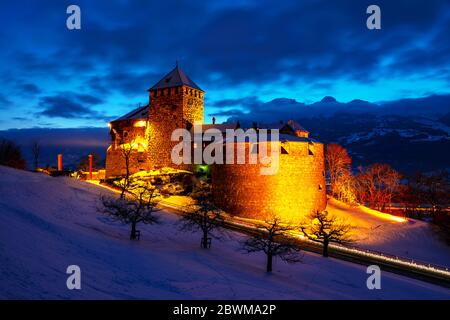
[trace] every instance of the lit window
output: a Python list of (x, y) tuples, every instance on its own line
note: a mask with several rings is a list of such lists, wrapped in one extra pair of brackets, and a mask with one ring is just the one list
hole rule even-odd
[(134, 127), (145, 127), (146, 125), (146, 121), (142, 120), (138, 120), (140, 121), (136, 121), (134, 124)]

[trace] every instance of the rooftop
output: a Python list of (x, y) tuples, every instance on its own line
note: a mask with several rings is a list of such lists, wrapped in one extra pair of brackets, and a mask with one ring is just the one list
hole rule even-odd
[(110, 122), (122, 121), (129, 120), (143, 120), (147, 119), (148, 115), (149, 106), (148, 105), (144, 105), (144, 106), (139, 107), (128, 113)]
[(181, 69), (177, 64), (175, 68), (166, 75), (158, 82), (152, 87), (149, 90), (161, 89), (166, 88), (182, 86), (184, 85), (201, 91), (204, 91), (194, 83)]

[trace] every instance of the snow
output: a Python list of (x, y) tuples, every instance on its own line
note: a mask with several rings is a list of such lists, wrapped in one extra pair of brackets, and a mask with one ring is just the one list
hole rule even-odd
[(357, 247), (373, 250), (410, 259), (417, 261), (430, 263), (450, 268), (450, 246), (446, 245), (444, 241), (439, 238), (438, 230), (429, 223), (412, 219), (405, 219), (405, 222), (392, 221), (389, 215), (361, 206), (355, 207), (350, 206), (333, 199), (329, 199), (326, 211), (340, 218), (344, 219), (354, 227), (353, 236), (357, 241), (353, 245)]
[[(154, 226), (139, 226), (142, 236), (140, 241), (129, 241), (129, 228), (113, 222), (96, 211), (99, 195), (110, 192), (92, 184), (65, 177), (54, 178), (41, 174), (0, 167), (0, 298), (5, 299), (173, 299), (356, 299), (450, 299), (450, 290), (434, 285), (385, 272), (382, 273), (381, 290), (368, 290), (366, 286), (366, 267), (304, 252), (303, 263), (291, 265), (276, 260), (273, 274), (269, 275), (264, 272), (264, 256), (259, 254), (247, 255), (239, 251), (239, 242), (243, 236), (230, 232), (221, 241), (213, 240), (211, 250), (201, 249), (199, 245), (200, 235), (179, 232), (178, 216), (167, 212), (160, 212), (162, 224)], [(81, 290), (67, 290), (66, 285), (66, 267), (73, 264), (81, 266)]]
[[(340, 137), (339, 141), (343, 144), (347, 145), (355, 143), (361, 143), (366, 142), (371, 143), (374, 138), (381, 137), (390, 134), (395, 133), (403, 138), (410, 139), (414, 142), (425, 141), (431, 141), (450, 140), (449, 133), (450, 128), (444, 124), (434, 121), (421, 119), (423, 120), (415, 122), (419, 123), (418, 128), (404, 129), (384, 127), (384, 124), (369, 131), (356, 132), (344, 137)], [(440, 130), (442, 134), (436, 134), (436, 130)], [(433, 129), (434, 131), (430, 132), (425, 129)], [(420, 124), (425, 125), (425, 128), (419, 126)], [(411, 139), (419, 136), (423, 138)]]

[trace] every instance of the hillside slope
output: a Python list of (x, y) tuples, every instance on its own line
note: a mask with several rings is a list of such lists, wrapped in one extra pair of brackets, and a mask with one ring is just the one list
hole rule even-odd
[[(305, 253), (301, 264), (289, 265), (276, 260), (272, 276), (264, 273), (264, 257), (258, 254), (246, 255), (238, 252), (240, 235), (230, 232), (221, 242), (213, 240), (211, 251), (199, 249), (199, 234), (181, 233), (177, 225), (178, 217), (164, 212), (160, 212), (162, 224), (155, 226), (140, 226), (142, 241), (134, 242), (128, 241), (128, 228), (115, 223), (96, 212), (98, 195), (108, 192), (95, 186), (68, 178), (53, 178), (43, 175), (0, 167), (0, 298), (51, 299), (130, 299), (134, 298), (153, 299), (346, 299), (432, 298), (450, 299), (450, 290), (388, 273), (382, 273), (382, 290), (367, 290), (366, 285), (366, 267)], [(71, 291), (66, 288), (66, 267), (73, 264), (79, 265), (82, 273), (82, 289)]]
[(353, 238), (357, 240), (353, 245), (357, 247), (378, 251), (392, 255), (397, 255), (401, 257), (434, 264), (446, 267), (450, 267), (450, 248), (439, 236), (437, 228), (429, 223), (413, 219), (397, 219), (397, 217), (382, 213), (363, 206), (351, 207), (334, 199), (329, 199), (327, 207), (327, 211), (336, 216), (345, 220), (354, 227), (353, 234)]

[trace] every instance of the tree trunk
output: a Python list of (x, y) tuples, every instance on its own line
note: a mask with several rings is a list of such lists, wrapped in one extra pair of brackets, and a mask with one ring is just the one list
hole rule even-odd
[(126, 175), (125, 175), (120, 197), (122, 199), (124, 199), (125, 191), (128, 189), (129, 185), (129, 174), (130, 176), (129, 169), (129, 159), (127, 154), (125, 157), (125, 159)]
[(208, 232), (206, 231), (203, 232), (202, 247), (205, 249), (209, 248), (208, 247)]
[(268, 272), (272, 272), (272, 263), (273, 257), (271, 253), (268, 253), (267, 256), (267, 264), (266, 271)]
[(130, 241), (131, 240), (135, 240), (136, 238), (136, 222), (132, 222), (131, 225)]
[(328, 257), (328, 249), (329, 241), (328, 239), (324, 239), (323, 246), (323, 257)]

